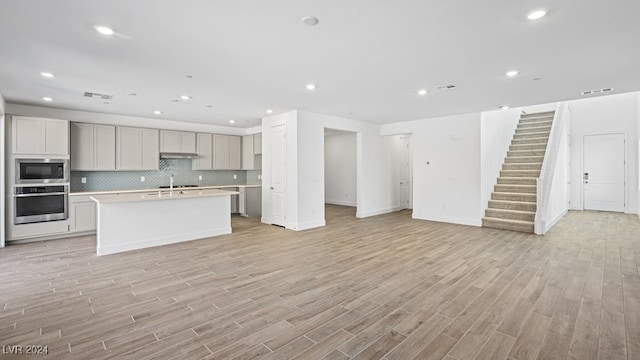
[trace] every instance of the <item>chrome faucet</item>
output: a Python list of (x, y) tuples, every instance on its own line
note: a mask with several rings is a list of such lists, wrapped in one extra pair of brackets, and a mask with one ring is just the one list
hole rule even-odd
[(174, 195), (173, 194), (174, 177), (173, 174), (171, 174), (170, 179), (170, 196)]

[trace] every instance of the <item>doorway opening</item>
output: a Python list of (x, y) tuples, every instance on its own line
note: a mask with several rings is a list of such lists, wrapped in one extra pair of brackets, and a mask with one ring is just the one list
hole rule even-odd
[[(325, 128), (324, 137), (324, 189), (325, 207), (333, 207), (330, 213), (325, 212), (325, 218), (328, 213), (332, 216), (349, 217), (356, 217), (358, 201), (357, 180), (357, 133), (348, 131)], [(331, 218), (325, 220), (330, 224)]]

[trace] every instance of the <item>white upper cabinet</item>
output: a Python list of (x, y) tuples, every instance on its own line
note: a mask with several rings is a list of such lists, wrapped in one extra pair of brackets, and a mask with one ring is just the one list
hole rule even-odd
[(119, 170), (159, 170), (159, 139), (158, 130), (154, 129), (150, 129), (127, 127), (118, 126), (116, 130), (117, 134), (116, 151), (116, 168)]
[(258, 153), (256, 149), (257, 146), (261, 146), (261, 137), (256, 136), (262, 134), (256, 134), (254, 135), (247, 135), (242, 137), (242, 170), (257, 170), (261, 169), (261, 151)]
[(258, 133), (253, 135), (254, 149), (254, 154), (257, 155), (261, 155), (262, 153), (262, 134), (260, 133)]
[(212, 148), (213, 136), (212, 134), (204, 133), (197, 133), (197, 150), (198, 158), (192, 160), (192, 166), (193, 170), (209, 170), (213, 169), (213, 160), (212, 156), (213, 152)]
[(71, 170), (93, 171), (98, 170), (116, 170), (116, 133), (115, 126), (111, 125), (106, 125), (79, 123), (73, 123), (70, 124), (71, 142)]
[(69, 156), (69, 121), (65, 120), (39, 118), (15, 116), (12, 119), (12, 153), (17, 154), (50, 155)]
[(227, 135), (213, 134), (213, 170), (236, 170), (241, 169), (241, 140), (240, 136)]
[(196, 153), (196, 133), (180, 131), (160, 130), (160, 152), (173, 153)]

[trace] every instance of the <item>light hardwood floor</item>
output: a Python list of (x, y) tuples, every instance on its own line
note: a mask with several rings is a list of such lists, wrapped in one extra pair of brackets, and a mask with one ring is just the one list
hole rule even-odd
[(408, 211), (356, 220), (353, 208), (327, 206), (327, 227), (297, 233), (261, 223), (257, 219), (233, 218), (233, 234), (191, 242), (101, 257), (96, 257), (94, 236), (10, 246), (0, 250), (0, 346), (48, 345), (49, 358), (72, 359), (257, 359), (486, 359), (640, 359), (640, 222), (637, 216), (594, 212), (571, 212), (545, 237), (507, 231), (414, 220)]

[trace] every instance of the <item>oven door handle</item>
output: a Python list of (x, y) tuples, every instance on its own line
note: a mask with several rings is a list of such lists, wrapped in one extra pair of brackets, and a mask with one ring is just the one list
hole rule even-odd
[(68, 193), (64, 192), (57, 192), (53, 193), (46, 193), (28, 194), (21, 194), (15, 195), (13, 196), (19, 198), (24, 197), (33, 197), (46, 196), (61, 195), (65, 195)]

